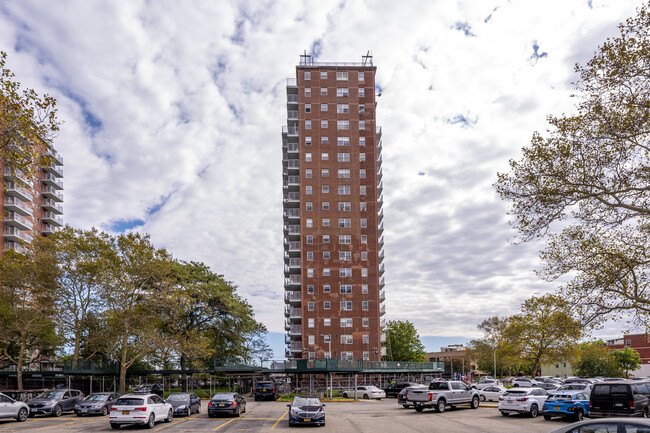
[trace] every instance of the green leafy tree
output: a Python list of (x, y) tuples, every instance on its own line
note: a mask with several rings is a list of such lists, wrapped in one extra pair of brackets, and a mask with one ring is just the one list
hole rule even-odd
[(29, 178), (33, 175), (36, 167), (47, 163), (42, 157), (42, 150), (51, 149), (54, 137), (59, 129), (59, 123), (56, 117), (56, 100), (48, 95), (40, 96), (32, 89), (22, 89), (14, 74), (6, 67), (6, 52), (0, 52), (0, 158), (4, 163), (6, 167), (24, 172)]
[(597, 341), (583, 343), (578, 346), (577, 353), (575, 359), (572, 363), (573, 373), (579, 376), (592, 377), (598, 376), (613, 377), (619, 377), (622, 373), (615, 359), (612, 355), (612, 351), (608, 349), (604, 342), (599, 340)]
[(407, 321), (389, 321), (385, 330), (387, 351), (387, 360), (392, 361), (401, 361), (426, 362), (426, 354), (424, 346), (421, 342), (417, 330), (411, 322)]
[[(481, 371), (490, 373), (503, 375), (508, 371), (513, 369), (520, 361), (520, 354), (517, 342), (511, 339), (511, 333), (509, 332), (510, 318), (494, 316), (486, 319), (477, 326), (484, 334), (484, 339), (472, 340), (468, 345), (468, 352), (472, 360), (476, 362), (477, 366)], [(495, 359), (496, 361), (496, 373), (495, 370)]]
[(615, 350), (611, 352), (611, 356), (615, 359), (617, 365), (620, 369), (625, 371), (625, 378), (628, 378), (629, 372), (631, 370), (636, 370), (640, 368), (641, 362), (641, 358), (639, 353), (632, 347), (627, 346), (624, 348), (619, 350)]
[(562, 287), (565, 298), (584, 319), (585, 323), (594, 322), (619, 314), (632, 314), (638, 323), (646, 324), (650, 306), (650, 153), (650, 17), (647, 4), (638, 9), (636, 15), (620, 25), (620, 35), (605, 42), (586, 65), (576, 65), (578, 79), (576, 86), (577, 105), (575, 114), (549, 117), (550, 130), (545, 136), (535, 133), (529, 146), (523, 148), (523, 157), (518, 161), (510, 160), (510, 173), (499, 174), (495, 187), (502, 198), (510, 203), (509, 213), (522, 241), (547, 237), (547, 248), (542, 252), (543, 266), (539, 275), (550, 280), (565, 278), (571, 281)]

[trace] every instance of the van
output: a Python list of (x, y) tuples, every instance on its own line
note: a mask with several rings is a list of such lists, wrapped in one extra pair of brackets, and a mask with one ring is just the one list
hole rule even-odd
[(620, 381), (618, 382), (611, 382), (597, 383), (592, 386), (590, 397), (590, 417), (637, 416), (647, 416), (650, 390), (646, 382), (639, 383), (635, 382)]

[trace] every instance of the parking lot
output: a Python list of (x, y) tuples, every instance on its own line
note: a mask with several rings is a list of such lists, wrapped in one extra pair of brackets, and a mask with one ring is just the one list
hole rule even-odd
[[(381, 401), (326, 402), (326, 427), (288, 427), (287, 402), (255, 402), (251, 399), (247, 399), (247, 412), (239, 418), (207, 418), (207, 401), (203, 401), (202, 413), (188, 418), (175, 418), (172, 423), (158, 423), (152, 431), (175, 432), (243, 432), (294, 431), (300, 428), (313, 428), (320, 431), (343, 432), (431, 432), (431, 431), (468, 433), (483, 432), (548, 432), (569, 422), (560, 420), (546, 421), (540, 416), (534, 419), (518, 416), (503, 417), (497, 409), (492, 407), (481, 407), (475, 411), (467, 407), (460, 407), (441, 414), (428, 410), (418, 413), (411, 409), (405, 409), (397, 405), (395, 399), (385, 399)], [(115, 431), (110, 428), (107, 417), (77, 417), (73, 414), (66, 414), (60, 418), (44, 417), (31, 418), (22, 423), (11, 420), (0, 420), (0, 432), (102, 432)], [(124, 427), (119, 431), (141, 431), (139, 427)]]

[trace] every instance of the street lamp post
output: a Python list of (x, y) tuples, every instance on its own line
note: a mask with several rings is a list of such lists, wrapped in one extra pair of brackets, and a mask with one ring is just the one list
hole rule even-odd
[(496, 345), (494, 348), (494, 379), (498, 378), (497, 377), (496, 362)]

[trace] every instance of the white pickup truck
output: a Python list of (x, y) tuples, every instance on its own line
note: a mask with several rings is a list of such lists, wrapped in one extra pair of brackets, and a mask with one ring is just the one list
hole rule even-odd
[(463, 404), (469, 404), (472, 409), (478, 408), (480, 399), (478, 391), (469, 387), (465, 383), (458, 381), (435, 381), (430, 383), (428, 389), (416, 389), (408, 391), (408, 401), (412, 403), (415, 410), (421, 412), (425, 408), (432, 408), (440, 413), (444, 412), (447, 406), (453, 407)]

